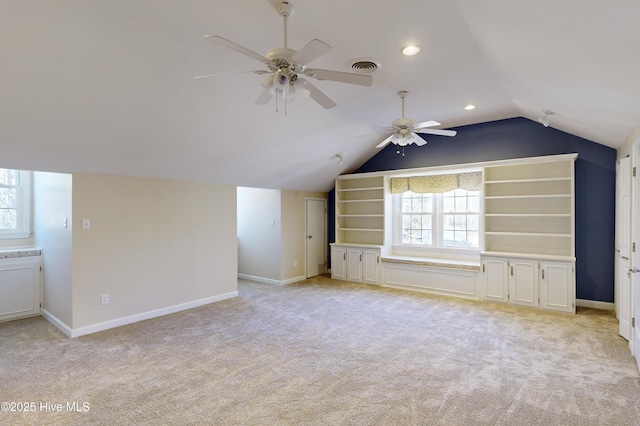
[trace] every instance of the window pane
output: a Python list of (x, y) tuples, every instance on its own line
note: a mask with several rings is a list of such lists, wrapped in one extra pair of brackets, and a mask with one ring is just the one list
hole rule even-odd
[(17, 198), (18, 192), (17, 188), (0, 188), (0, 229), (9, 230), (17, 229)]
[(421, 212), (423, 211), (422, 206), (423, 206), (422, 199), (423, 198), (412, 198), (411, 201), (411, 212)]
[(462, 212), (467, 211), (467, 202), (466, 197), (456, 197), (455, 200), (455, 211), (458, 212)]
[(467, 229), (470, 230), (479, 231), (479, 219), (478, 215), (468, 215), (467, 218)]
[(468, 211), (471, 212), (479, 212), (480, 210), (479, 200), (479, 196), (470, 196), (468, 199)]
[(443, 211), (446, 212), (453, 212), (454, 210), (454, 198), (452, 197), (444, 196), (443, 199)]
[(0, 169), (0, 185), (4, 185), (11, 186), (19, 185), (19, 171), (10, 169)]

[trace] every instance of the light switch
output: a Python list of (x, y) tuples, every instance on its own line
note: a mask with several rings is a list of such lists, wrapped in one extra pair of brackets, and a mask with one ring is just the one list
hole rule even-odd
[(82, 219), (82, 226), (81, 226), (83, 230), (87, 230), (90, 229), (90, 219)]

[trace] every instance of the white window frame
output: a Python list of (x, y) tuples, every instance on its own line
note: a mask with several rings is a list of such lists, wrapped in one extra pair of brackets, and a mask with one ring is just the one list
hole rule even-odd
[(479, 211), (478, 215), (479, 225), (479, 248), (469, 248), (445, 246), (442, 245), (443, 209), (442, 194), (433, 194), (437, 200), (434, 207), (433, 218), (433, 246), (414, 245), (402, 244), (402, 194), (392, 194), (392, 237), (393, 253), (398, 255), (413, 256), (428, 256), (441, 258), (462, 259), (475, 258), (483, 250), (484, 244), (483, 196), (481, 189), (479, 192)]
[[(32, 232), (31, 227), (31, 191), (32, 172), (20, 170), (18, 175), (19, 177), (18, 187), (17, 214), (17, 229), (0, 229), (0, 239), (25, 239), (30, 238)], [(5, 187), (5, 186), (0, 184), (0, 186)]]

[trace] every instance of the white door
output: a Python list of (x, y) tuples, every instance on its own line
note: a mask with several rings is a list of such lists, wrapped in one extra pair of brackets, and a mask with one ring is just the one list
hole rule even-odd
[(346, 250), (344, 247), (340, 247), (332, 246), (331, 251), (332, 255), (331, 262), (331, 268), (332, 278), (340, 280), (346, 280)]
[(379, 250), (363, 250), (363, 282), (370, 284), (379, 284), (378, 272), (379, 272)]
[(508, 302), (508, 282), (507, 267), (508, 263), (506, 259), (499, 259), (485, 258), (483, 265), (483, 270), (485, 277), (485, 281), (486, 289), (485, 296), (487, 300), (491, 300), (503, 302)]
[(575, 284), (573, 266), (573, 262), (559, 262), (543, 261), (540, 265), (540, 308), (555, 310), (574, 313), (575, 311), (574, 300)]
[[(631, 233), (633, 236), (633, 241), (640, 241), (640, 185), (636, 177), (632, 182), (632, 189), (631, 191), (633, 195), (631, 219)], [(632, 273), (630, 282), (632, 306), (630, 314), (631, 319), (640, 317), (640, 273)], [(630, 344), (632, 352), (635, 357), (640, 370), (640, 327), (635, 323), (631, 330), (632, 335)], [(635, 142), (632, 150), (634, 167), (640, 167), (640, 139)], [(640, 250), (634, 250), (632, 253), (631, 266), (635, 272), (640, 271)]]
[(362, 250), (353, 248), (347, 248), (347, 281), (362, 282)]
[(326, 273), (326, 215), (326, 200), (322, 199), (306, 199), (306, 277), (309, 278)]
[(618, 305), (619, 334), (626, 339), (630, 341), (631, 335), (631, 283), (629, 270), (630, 268), (630, 252), (631, 231), (630, 227), (631, 211), (631, 175), (630, 158), (627, 157), (620, 160), (617, 179), (618, 189), (617, 237), (618, 243), (617, 263), (618, 293), (616, 296)]
[(509, 303), (517, 304), (534, 307), (538, 305), (538, 261), (513, 259), (509, 261)]

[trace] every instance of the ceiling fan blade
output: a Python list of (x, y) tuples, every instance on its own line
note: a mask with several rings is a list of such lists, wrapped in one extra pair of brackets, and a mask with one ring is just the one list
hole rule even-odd
[(263, 74), (270, 73), (270, 71), (262, 70), (259, 70), (255, 71), (245, 71), (235, 72), (223, 73), (206, 75), (202, 75), (194, 77), (195, 80), (218, 77), (222, 76), (238, 74), (249, 73), (254, 73), (259, 75)]
[(290, 59), (291, 61), (303, 66), (331, 52), (332, 50), (331, 46), (319, 40), (315, 39), (309, 42), (301, 49), (292, 55)]
[(413, 140), (414, 143), (418, 146), (422, 146), (428, 143), (427, 142), (424, 139), (414, 132), (412, 132)]
[(424, 134), (429, 134), (445, 136), (454, 136), (458, 133), (457, 132), (453, 130), (452, 130), (430, 129), (414, 129), (414, 132)]
[(266, 87), (263, 91), (257, 99), (256, 98), (255, 104), (260, 105), (264, 105), (268, 104), (271, 100), (273, 96), (273, 89), (270, 87)]
[(381, 148), (387, 145), (391, 142), (394, 135), (392, 135), (388, 137), (376, 146), (376, 148)]
[(328, 109), (336, 106), (337, 104), (312, 84), (306, 80), (298, 78), (298, 81), (301, 81), (304, 87), (310, 92), (309, 96), (326, 109)]
[(303, 72), (309, 76), (321, 80), (328, 80), (340, 82), (365, 86), (371, 86), (373, 81), (372, 76), (360, 74), (320, 69), (307, 69)]
[(205, 35), (204, 38), (208, 39), (218, 44), (250, 57), (268, 65), (272, 62), (266, 57), (222, 37), (214, 35)]
[(414, 129), (419, 129), (424, 128), (438, 126), (442, 124), (438, 122), (433, 120), (431, 120), (429, 121), (422, 122), (414, 125)]

